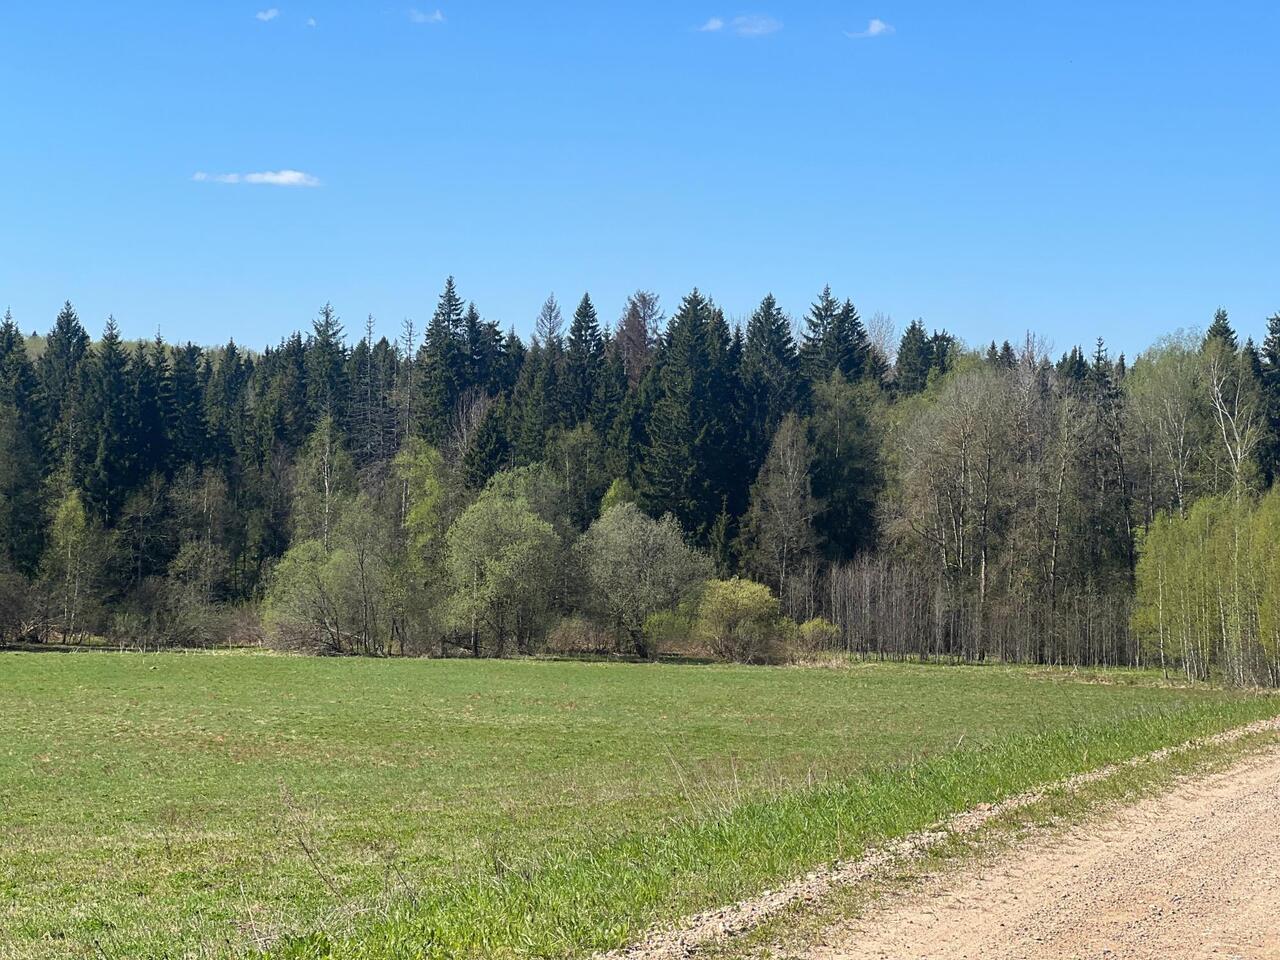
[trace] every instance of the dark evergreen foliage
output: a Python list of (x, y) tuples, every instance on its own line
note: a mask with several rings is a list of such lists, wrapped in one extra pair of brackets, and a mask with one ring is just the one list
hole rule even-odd
[[(655, 518), (670, 514), (723, 575), (765, 569), (791, 610), (819, 610), (824, 572), (883, 548), (912, 525), (894, 512), (905, 457), (940, 484), (952, 451), (931, 441), (980, 446), (993, 418), (1027, 439), (1023, 456), (1050, 470), (1026, 490), (1024, 524), (968, 512), (972, 499), (1003, 495), (989, 473), (1002, 448), (971, 464), (964, 446), (953, 517), (936, 498), (914, 509), (942, 527), (937, 546), (949, 590), (958, 590), (955, 570), (987, 569), (977, 553), (948, 561), (949, 537), (1053, 544), (1071, 558), (1070, 576), (1056, 566), (991, 569), (1003, 589), (1017, 593), (1020, 583), (1047, 578), (1050, 605), (1065, 601), (1065, 582), (1080, 596), (1126, 588), (1134, 573), (1140, 528), (1161, 506), (1138, 478), (1155, 446), (1136, 449), (1131, 391), (1146, 360), (1113, 359), (1100, 339), (1090, 353), (1074, 346), (1056, 363), (1004, 341), (970, 354), (951, 336), (914, 320), (903, 332), (892, 368), (851, 302), (824, 288), (807, 312), (798, 344), (788, 317), (771, 294), (735, 329), (711, 300), (695, 288), (666, 322), (652, 293), (632, 294), (615, 326), (605, 328), (589, 295), (581, 297), (566, 331), (554, 296), (544, 303), (528, 345), (463, 301), (450, 277), (420, 343), (411, 322), (395, 342), (376, 336), (372, 317), (350, 346), (335, 308), (326, 303), (307, 331), (256, 353), (239, 346), (123, 342), (113, 319), (92, 344), (71, 303), (64, 304), (34, 361), (16, 322), (6, 313), (0, 336), (0, 576), (22, 578), (42, 604), (73, 580), (50, 547), (56, 520), (77, 536), (76, 575), (92, 602), (76, 615), (81, 629), (105, 629), (115, 619), (171, 617), (185, 603), (258, 602), (298, 537), (338, 535), (328, 510), (360, 498), (401, 536), (413, 506), (402, 455), (428, 465), (439, 527), (421, 534), (423, 549), (438, 550), (449, 525), (496, 475), (518, 468), (533, 508), (567, 541), (591, 525), (612, 488)], [(1222, 352), (1241, 387), (1238, 415), (1261, 414), (1249, 483), (1270, 485), (1280, 472), (1280, 315), (1272, 317), (1259, 347), (1238, 337), (1220, 310), (1203, 341), (1187, 348), (1199, 364)], [(935, 406), (934, 434), (911, 447), (892, 431)], [(568, 564), (552, 572), (554, 603), (570, 603), (572, 572)], [(947, 390), (962, 381), (987, 392), (969, 408)], [(1194, 464), (1212, 475), (1202, 486), (1220, 491), (1225, 470)], [(794, 545), (783, 558), (769, 541), (779, 530)]]

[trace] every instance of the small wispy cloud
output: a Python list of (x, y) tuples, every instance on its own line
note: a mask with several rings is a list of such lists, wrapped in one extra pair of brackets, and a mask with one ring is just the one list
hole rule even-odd
[(421, 11), (415, 8), (409, 10), (408, 15), (410, 21), (416, 24), (439, 24), (445, 22), (445, 14), (439, 9), (429, 12)]
[(310, 28), (315, 28), (317, 25), (317, 20), (313, 17), (308, 17), (306, 21), (306, 25)]
[(867, 27), (864, 31), (858, 32), (852, 32), (846, 31), (846, 36), (852, 39), (869, 39), (889, 35), (895, 32), (894, 27), (882, 20), (877, 18), (872, 18), (868, 23)]
[(777, 32), (782, 29), (783, 24), (779, 20), (766, 15), (755, 14), (738, 16), (733, 19), (731, 23), (734, 33), (741, 37), (753, 38), (769, 35)]
[(255, 14), (256, 19), (262, 22), (269, 22), (277, 18), (280, 14), (280, 10), (274, 7), (260, 11)]
[(316, 177), (301, 171), (285, 169), (277, 171), (213, 174), (201, 171), (194, 174), (192, 180), (198, 182), (210, 182), (224, 184), (245, 184), (293, 187), (318, 187), (322, 182)]
[(723, 19), (718, 17), (710, 17), (704, 24), (697, 28), (699, 32), (716, 32), (722, 30), (725, 24)]

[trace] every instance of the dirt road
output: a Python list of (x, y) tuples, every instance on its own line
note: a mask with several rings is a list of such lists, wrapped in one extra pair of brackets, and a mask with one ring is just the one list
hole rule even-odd
[(778, 955), (811, 960), (1065, 960), (1069, 958), (1113, 958), (1117, 960), (1198, 960), (1202, 958), (1280, 958), (1280, 748), (1272, 748), (1229, 770), (1137, 804), (1102, 825), (1087, 826), (1075, 835), (1037, 842), (991, 861), (933, 881), (853, 922), (827, 930), (820, 946)]

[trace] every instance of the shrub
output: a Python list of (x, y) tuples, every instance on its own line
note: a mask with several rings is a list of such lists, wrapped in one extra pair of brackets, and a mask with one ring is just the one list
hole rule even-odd
[(707, 584), (697, 608), (693, 634), (717, 657), (740, 663), (769, 663), (781, 661), (786, 655), (787, 641), (795, 629), (794, 623), (781, 615), (779, 602), (767, 586), (746, 579), (734, 578), (729, 580), (713, 580)]
[(680, 652), (689, 654), (689, 642), (692, 631), (691, 617), (687, 613), (677, 610), (662, 610), (647, 617), (643, 626), (644, 645), (648, 656), (655, 657), (662, 653)]
[(617, 644), (614, 637), (587, 618), (579, 616), (569, 616), (561, 619), (548, 634), (546, 648), (549, 652), (565, 654), (597, 654), (610, 652)]
[(822, 618), (818, 617), (809, 620), (799, 626), (797, 631), (799, 644), (806, 652), (817, 652), (831, 650), (838, 645), (840, 638), (840, 631), (837, 626)]

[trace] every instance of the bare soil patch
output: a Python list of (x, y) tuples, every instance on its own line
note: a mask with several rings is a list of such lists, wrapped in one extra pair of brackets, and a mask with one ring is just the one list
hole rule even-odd
[[(815, 947), (776, 955), (814, 960), (956, 960), (974, 958), (1134, 958), (1280, 957), (1280, 776), (1280, 747), (1266, 750), (1227, 771), (1131, 806), (1111, 822), (1040, 840), (989, 865), (936, 877), (908, 896), (885, 904), (856, 921), (831, 928)], [(604, 960), (677, 960), (696, 956), (702, 947), (747, 933), (791, 906), (820, 901), (835, 888), (874, 879), (905, 860), (917, 858), (955, 837), (973, 834), (1006, 813), (1035, 804), (1051, 790), (1071, 790), (1108, 777), (1120, 769), (1158, 761), (1177, 753), (1280, 729), (1280, 719), (1271, 719), (1149, 754), (954, 816), (935, 829), (907, 837), (853, 860), (819, 870), (760, 896), (693, 917), (607, 956)]]
[(1180, 787), (1169, 795), (1140, 802), (1107, 823), (1015, 851), (986, 866), (931, 880), (906, 900), (887, 905), (853, 922), (828, 930), (823, 944), (793, 955), (811, 960), (866, 960), (888, 958), (1022, 960), (1081, 958), (1133, 958), (1137, 960), (1198, 960), (1202, 958), (1280, 958), (1280, 748), (1272, 748), (1224, 772)]

